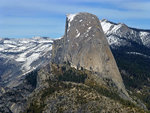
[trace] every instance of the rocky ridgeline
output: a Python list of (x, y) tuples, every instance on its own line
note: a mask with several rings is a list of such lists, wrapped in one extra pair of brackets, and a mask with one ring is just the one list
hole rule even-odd
[(117, 49), (121, 47), (125, 47), (126, 46), (131, 47), (136, 43), (140, 45), (142, 45), (148, 48), (150, 48), (150, 30), (146, 30), (140, 29), (132, 28), (122, 23), (114, 23), (109, 21), (105, 19), (101, 20), (100, 21), (100, 22), (104, 31), (104, 33), (106, 36), (109, 44), (113, 49)]

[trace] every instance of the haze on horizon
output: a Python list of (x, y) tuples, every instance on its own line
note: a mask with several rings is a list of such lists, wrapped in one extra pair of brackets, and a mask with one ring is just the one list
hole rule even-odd
[(63, 35), (65, 30), (65, 22), (66, 18), (65, 15), (70, 13), (85, 12), (93, 13), (99, 17), (99, 19), (103, 19), (104, 18), (110, 21), (118, 23), (124, 23), (131, 27), (133, 27), (143, 29), (150, 29), (150, 17), (149, 13), (150, 11), (150, 1), (148, 0), (94, 0), (10, 0), (1, 0), (0, 3), (0, 37), (3, 38), (7, 37), (10, 38), (30, 38), (36, 36), (44, 36), (53, 38), (57, 38)]

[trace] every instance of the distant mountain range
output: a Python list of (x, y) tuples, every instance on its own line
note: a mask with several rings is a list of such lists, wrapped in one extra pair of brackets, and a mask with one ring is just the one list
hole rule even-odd
[(52, 47), (53, 39), (52, 39), (45, 37), (33, 37), (35, 38), (27, 39), (17, 39), (1, 38), (0, 41), (0, 84), (9, 87), (14, 87), (18, 85), (21, 81), (22, 77), (24, 78), (24, 75), (42, 66), (43, 66), (49, 62), (51, 58), (51, 51)]

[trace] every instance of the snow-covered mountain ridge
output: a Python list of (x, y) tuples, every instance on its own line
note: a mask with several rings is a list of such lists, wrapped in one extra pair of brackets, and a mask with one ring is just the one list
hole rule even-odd
[[(0, 74), (1, 82), (2, 82), (6, 83), (9, 87), (13, 87), (14, 86), (18, 84), (15, 83), (18, 78), (20, 79), (22, 75), (23, 75), (45, 64), (49, 61), (50, 61), (52, 45), (53, 41), (52, 39), (44, 37), (33, 37), (35, 38), (25, 39), (15, 39), (1, 38), (0, 41), (0, 66), (1, 64), (0, 70)], [(11, 81), (15, 80), (15, 82), (12, 83), (9, 83), (10, 81), (13, 82)], [(7, 84), (8, 82), (9, 84)]]
[(120, 23), (117, 24), (109, 21), (105, 19), (101, 20), (100, 21), (101, 25), (110, 45), (114, 48), (120, 46), (131, 46), (132, 44), (132, 42), (139, 43), (137, 44), (143, 45), (149, 48), (150, 48), (150, 30), (142, 30), (128, 27), (127, 25)]

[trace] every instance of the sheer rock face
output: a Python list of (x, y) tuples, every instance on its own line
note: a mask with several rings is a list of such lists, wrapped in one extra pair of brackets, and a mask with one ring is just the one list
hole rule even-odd
[(63, 38), (54, 42), (53, 48), (53, 52), (52, 56), (55, 63), (63, 63), (64, 61), (68, 61), (72, 64), (71, 65), (77, 68), (81, 68), (82, 67), (88, 70), (91, 70), (100, 74), (97, 74), (102, 77), (111, 79), (115, 84), (117, 86), (118, 90), (122, 92), (127, 96), (128, 96), (128, 94), (125, 89), (122, 79), (115, 61), (110, 49), (107, 41), (101, 26), (99, 20), (95, 15), (87, 13), (79, 13), (77, 14), (73, 14), (67, 15), (66, 24), (65, 34)]

